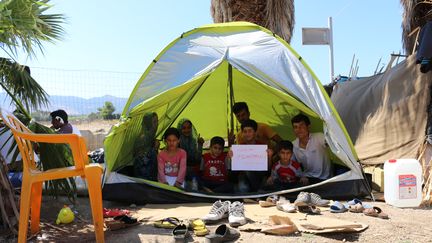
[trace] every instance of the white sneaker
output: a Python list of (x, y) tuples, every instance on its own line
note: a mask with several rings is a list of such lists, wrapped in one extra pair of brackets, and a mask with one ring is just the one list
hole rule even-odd
[(228, 218), (230, 226), (237, 227), (243, 225), (247, 223), (247, 221), (244, 214), (244, 208), (243, 203), (239, 202), (240, 201), (236, 201), (232, 203), (231, 204), (229, 208), (229, 216)]
[(231, 202), (227, 201), (222, 202), (220, 199), (213, 204), (209, 214), (205, 215), (202, 219), (204, 222), (208, 222), (217, 221), (223, 218), (229, 217), (228, 216), (229, 209), (230, 207), (230, 203)]
[(290, 213), (292, 213), (296, 212), (296, 210), (293, 204), (291, 204), (289, 200), (288, 200), (284, 197), (281, 196), (278, 201), (277, 200), (276, 206), (278, 210)]

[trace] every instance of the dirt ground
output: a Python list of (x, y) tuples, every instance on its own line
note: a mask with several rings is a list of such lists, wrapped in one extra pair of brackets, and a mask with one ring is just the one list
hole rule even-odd
[[(264, 242), (268, 243), (277, 242), (379, 242), (432, 242), (432, 208), (407, 208), (403, 209), (390, 206), (382, 202), (368, 202), (380, 208), (389, 215), (390, 219), (386, 220), (349, 212), (338, 214), (334, 214), (328, 211), (323, 211), (321, 216), (312, 216), (324, 219), (328, 217), (366, 224), (370, 227), (360, 233), (337, 233), (321, 234), (299, 233), (288, 236), (273, 236), (255, 232), (253, 233), (241, 231), (241, 238), (236, 242)], [(95, 242), (95, 237), (92, 228), (91, 213), (87, 197), (79, 197), (77, 202), (73, 208), (77, 217), (73, 223), (66, 225), (58, 225), (54, 223), (58, 212), (64, 204), (69, 204), (66, 198), (54, 199), (44, 195), (41, 212), (41, 231), (30, 239), (30, 242)], [(154, 228), (150, 223), (155, 219), (155, 214), (161, 217), (165, 217), (164, 212), (172, 214), (178, 210), (183, 211), (178, 215), (190, 215), (190, 217), (200, 217), (203, 212), (195, 208), (210, 208), (210, 204), (192, 204), (172, 205), (170, 209), (163, 209), (165, 205), (134, 206), (104, 201), (104, 207), (111, 208), (122, 208), (129, 209), (134, 217), (143, 220), (141, 224), (128, 228), (115, 231), (105, 231), (106, 242), (173, 242), (171, 230)], [(0, 242), (16, 242), (16, 238), (0, 234)], [(253, 220), (260, 215), (255, 212), (248, 211), (248, 204), (246, 208), (246, 216)], [(204, 238), (195, 236), (189, 242), (205, 242)], [(290, 217), (290, 214), (278, 211), (274, 209), (277, 215)], [(218, 226), (208, 226), (211, 232)], [(186, 219), (176, 215), (170, 215), (182, 219)]]
[[(279, 236), (265, 235), (261, 233), (245, 232), (241, 231), (241, 238), (236, 242), (264, 242), (268, 243), (279, 242), (387, 242), (432, 242), (432, 207), (426, 207), (401, 209), (388, 205), (383, 202), (367, 202), (379, 207), (390, 216), (390, 220), (385, 220), (349, 212), (338, 214), (334, 214), (324, 210), (320, 216), (325, 222), (325, 217), (339, 219), (368, 225), (367, 229), (358, 233), (337, 233), (321, 234), (299, 233), (288, 236)], [(152, 227), (152, 221), (166, 216), (164, 211), (170, 216), (188, 219), (180, 216), (201, 217), (206, 213), (197, 209), (199, 206), (202, 210), (203, 205), (210, 208), (211, 204), (192, 204), (172, 205), (172, 209), (164, 209), (166, 205), (140, 205), (133, 207), (127, 204), (104, 201), (104, 208), (121, 208), (130, 210), (133, 216), (143, 221), (139, 225), (115, 231), (105, 231), (105, 242), (174, 242), (170, 230)], [(91, 211), (87, 197), (79, 197), (73, 209), (76, 213), (76, 218), (73, 223), (66, 225), (56, 225), (55, 221), (59, 210), (66, 204), (71, 204), (66, 198), (55, 199), (44, 195), (41, 212), (41, 230), (38, 234), (30, 236), (29, 242), (94, 242), (95, 238), (92, 226)], [(75, 121), (75, 125), (81, 130), (89, 130), (95, 133), (107, 133), (115, 121), (96, 121), (92, 123)], [(16, 242), (17, 239), (0, 231), (0, 242)], [(257, 212), (248, 210), (249, 203), (246, 207), (246, 216), (254, 220), (261, 215)], [(291, 215), (274, 209), (270, 209), (278, 215), (291, 217)], [(203, 237), (194, 237), (190, 242), (205, 242)], [(212, 233), (217, 226), (208, 226)], [(171, 212), (180, 211), (178, 215)], [(155, 214), (161, 217), (156, 219)]]

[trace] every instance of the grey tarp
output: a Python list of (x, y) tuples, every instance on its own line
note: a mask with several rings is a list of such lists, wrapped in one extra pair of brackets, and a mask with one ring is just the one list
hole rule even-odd
[(411, 55), (404, 61), (383, 73), (358, 80), (341, 83), (336, 85), (331, 98), (354, 144), (361, 162), (367, 164), (383, 164), (387, 159), (398, 158), (417, 158), (419, 149), (425, 140), (425, 134), (427, 118), (427, 108), (430, 98), (430, 87), (432, 79), (432, 73), (422, 74), (415, 62), (415, 56)]

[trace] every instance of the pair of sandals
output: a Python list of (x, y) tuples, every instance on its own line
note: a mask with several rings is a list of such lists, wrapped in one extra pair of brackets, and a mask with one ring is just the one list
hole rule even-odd
[(259, 201), (259, 205), (262, 207), (267, 207), (276, 206), (277, 209), (284, 212), (290, 213), (294, 213), (297, 211), (307, 214), (320, 214), (321, 212), (319, 208), (313, 205), (309, 205), (307, 204), (295, 206), (296, 205), (289, 203), (291, 202), (281, 195), (278, 199), (278, 196), (274, 195), (274, 196), (266, 197), (268, 198), (264, 201)]
[(362, 201), (356, 198), (352, 200), (345, 203), (344, 204), (338, 201), (334, 201), (330, 207), (330, 212), (335, 213), (342, 213), (347, 211), (355, 213), (362, 213), (366, 207), (367, 208), (372, 207), (368, 205), (363, 205)]
[(382, 211), (379, 207), (367, 205), (368, 204), (363, 204), (361, 200), (355, 198), (354, 200), (348, 201), (345, 205), (338, 201), (335, 201), (330, 207), (330, 211), (333, 213), (342, 213), (347, 211), (355, 213), (363, 213), (367, 216), (376, 217), (384, 219), (388, 219), (389, 218), (387, 214)]
[(196, 236), (204, 236), (208, 234), (209, 232), (203, 220), (199, 219), (192, 219), (185, 223), (174, 217), (168, 217), (154, 222), (153, 225), (158, 228), (173, 229), (173, 231), (172, 232), (175, 240), (183, 240), (189, 237), (190, 235), (188, 230), (192, 230)]
[(278, 197), (277, 195), (273, 195), (266, 198), (266, 200), (261, 200), (259, 201), (259, 205), (262, 207), (269, 207), (276, 206), (277, 209), (284, 212), (292, 213), (296, 212), (296, 209), (293, 204), (291, 204), (289, 200), (282, 196)]

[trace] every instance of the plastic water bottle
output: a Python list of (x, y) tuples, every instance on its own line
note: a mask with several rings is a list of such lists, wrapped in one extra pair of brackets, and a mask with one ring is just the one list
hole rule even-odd
[(390, 160), (387, 160), (384, 165), (384, 197), (386, 203), (398, 207), (417, 207), (421, 204), (422, 198), (422, 168), (418, 160), (412, 159), (394, 159)]
[(196, 178), (197, 177), (193, 177), (192, 182), (192, 188), (190, 188), (194, 191), (198, 191), (198, 182)]

